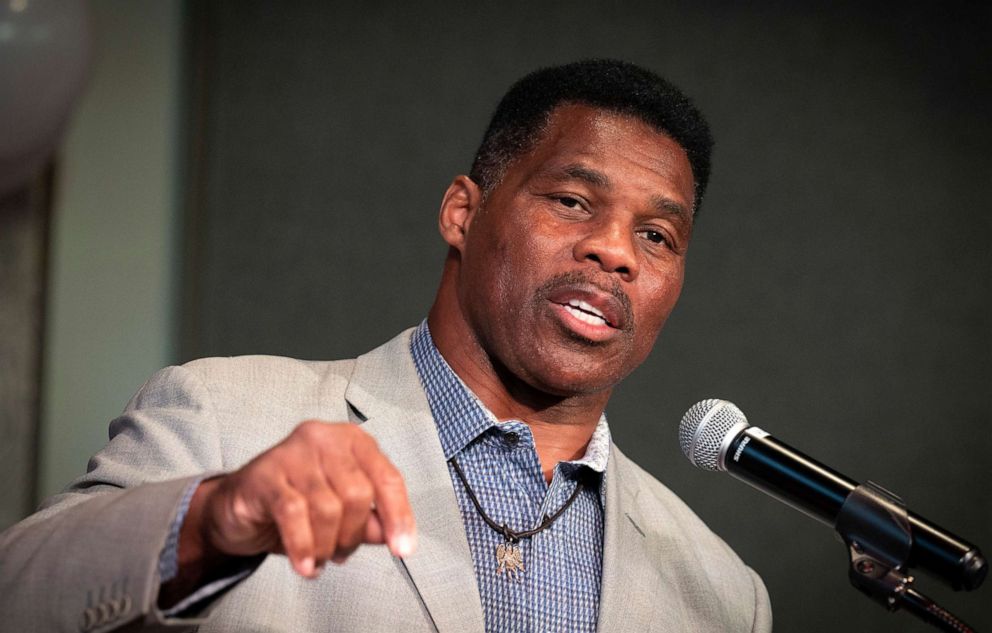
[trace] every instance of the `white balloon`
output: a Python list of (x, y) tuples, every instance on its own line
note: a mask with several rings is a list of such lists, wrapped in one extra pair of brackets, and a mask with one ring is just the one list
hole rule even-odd
[(90, 29), (85, 2), (81, 0), (0, 0), (0, 195), (24, 184), (43, 167), (56, 147), (75, 101), (84, 86), (90, 53)]

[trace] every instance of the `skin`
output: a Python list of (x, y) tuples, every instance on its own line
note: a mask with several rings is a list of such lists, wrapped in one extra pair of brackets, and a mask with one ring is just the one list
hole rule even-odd
[[(523, 420), (530, 426), (546, 479), (559, 461), (581, 457), (615, 386), (645, 359), (678, 298), (683, 283), (685, 256), (692, 230), (693, 177), (685, 151), (670, 138), (636, 119), (581, 105), (565, 105), (554, 110), (544, 134), (531, 151), (511, 162), (501, 180), (486, 196), (468, 176), (456, 176), (444, 195), (439, 217), (439, 232), (449, 245), (439, 289), (427, 321), (436, 345), (455, 372), (498, 418)], [(168, 607), (210, 578), (231, 557), (267, 552), (285, 554), (300, 576), (315, 577), (326, 560), (341, 563), (362, 543), (386, 543), (395, 556), (408, 556), (416, 547), (416, 527), (401, 475), (365, 433), (354, 424), (304, 421), (283, 441), (233, 473), (206, 480), (196, 490), (180, 534), (178, 577), (161, 587), (159, 605)], [(582, 314), (598, 311), (605, 319)]]

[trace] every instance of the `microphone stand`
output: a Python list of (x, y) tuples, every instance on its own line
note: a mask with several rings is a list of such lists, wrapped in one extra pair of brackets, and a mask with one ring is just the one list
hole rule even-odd
[(972, 628), (913, 588), (914, 578), (904, 571), (912, 546), (912, 534), (905, 503), (896, 495), (870, 481), (856, 487), (844, 502), (835, 522), (835, 529), (847, 545), (850, 558), (849, 579), (855, 587), (892, 612), (902, 608), (941, 630), (954, 633), (975, 633)]

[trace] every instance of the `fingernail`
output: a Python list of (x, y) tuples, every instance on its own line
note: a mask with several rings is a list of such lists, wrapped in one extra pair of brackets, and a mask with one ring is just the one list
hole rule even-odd
[(391, 541), (393, 551), (395, 555), (402, 558), (413, 554), (416, 548), (416, 537), (409, 533), (400, 533), (393, 537)]
[(315, 559), (312, 557), (306, 557), (300, 562), (299, 567), (299, 572), (303, 575), (307, 577), (313, 577), (315, 570)]

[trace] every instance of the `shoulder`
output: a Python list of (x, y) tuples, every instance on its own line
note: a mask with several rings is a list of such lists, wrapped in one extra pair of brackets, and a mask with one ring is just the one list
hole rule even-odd
[(387, 393), (410, 383), (418, 385), (410, 350), (410, 338), (415, 328), (409, 328), (377, 347), (356, 358), (337, 360), (306, 360), (277, 356), (259, 355), (203, 358), (167, 370), (173, 374), (182, 374), (201, 382), (204, 387), (217, 394), (255, 399), (260, 395), (267, 397), (279, 394), (291, 401), (316, 397), (322, 401), (344, 396), (345, 392), (384, 383)]
[(180, 371), (190, 373), (206, 384), (213, 386), (236, 384), (246, 389), (262, 389), (288, 385), (314, 385), (328, 382), (347, 381), (354, 367), (355, 359), (347, 359), (324, 361), (304, 360), (287, 357), (264, 355), (245, 355), (245, 356), (201, 358), (184, 364), (179, 367)]
[(228, 430), (241, 440), (257, 430), (264, 441), (285, 433), (302, 420), (311, 419), (342, 421), (351, 419), (351, 408), (371, 398), (364, 397), (366, 391), (373, 391), (372, 403), (386, 400), (411, 384), (418, 384), (409, 349), (410, 329), (403, 332), (384, 344), (355, 359), (327, 360), (304, 360), (280, 356), (260, 355), (203, 358), (159, 370), (142, 386), (128, 404), (125, 414), (141, 410), (159, 409), (182, 410), (199, 420), (211, 421), (219, 428)]
[[(111, 424), (112, 447), (130, 446), (134, 437), (144, 438), (133, 449), (149, 452), (153, 437), (164, 462), (171, 464), (183, 456), (184, 472), (229, 470), (237, 467), (284, 439), (298, 424), (306, 420), (349, 421), (349, 410), (345, 396), (355, 362), (351, 359), (328, 361), (308, 361), (284, 357), (250, 356), (204, 358), (158, 370), (134, 395), (121, 414)], [(172, 474), (171, 465), (161, 470)]]
[(163, 370), (167, 378), (180, 381), (190, 379), (198, 381), (207, 387), (225, 389), (234, 387), (245, 392), (293, 391), (315, 389), (325, 392), (344, 391), (356, 371), (356, 366), (362, 363), (365, 372), (390, 373), (382, 368), (396, 368), (401, 357), (412, 367), (409, 348), (413, 327), (402, 332), (385, 343), (357, 358), (334, 360), (305, 360), (287, 357), (266, 355), (253, 355), (203, 358)]
[(179, 406), (235, 399), (247, 403), (267, 398), (279, 400), (305, 398), (308, 393), (344, 391), (354, 365), (354, 359), (327, 361), (310, 361), (278, 356), (246, 355), (247, 356), (201, 358), (184, 364), (166, 367), (153, 374), (141, 387), (128, 404), (128, 409), (171, 403)]

